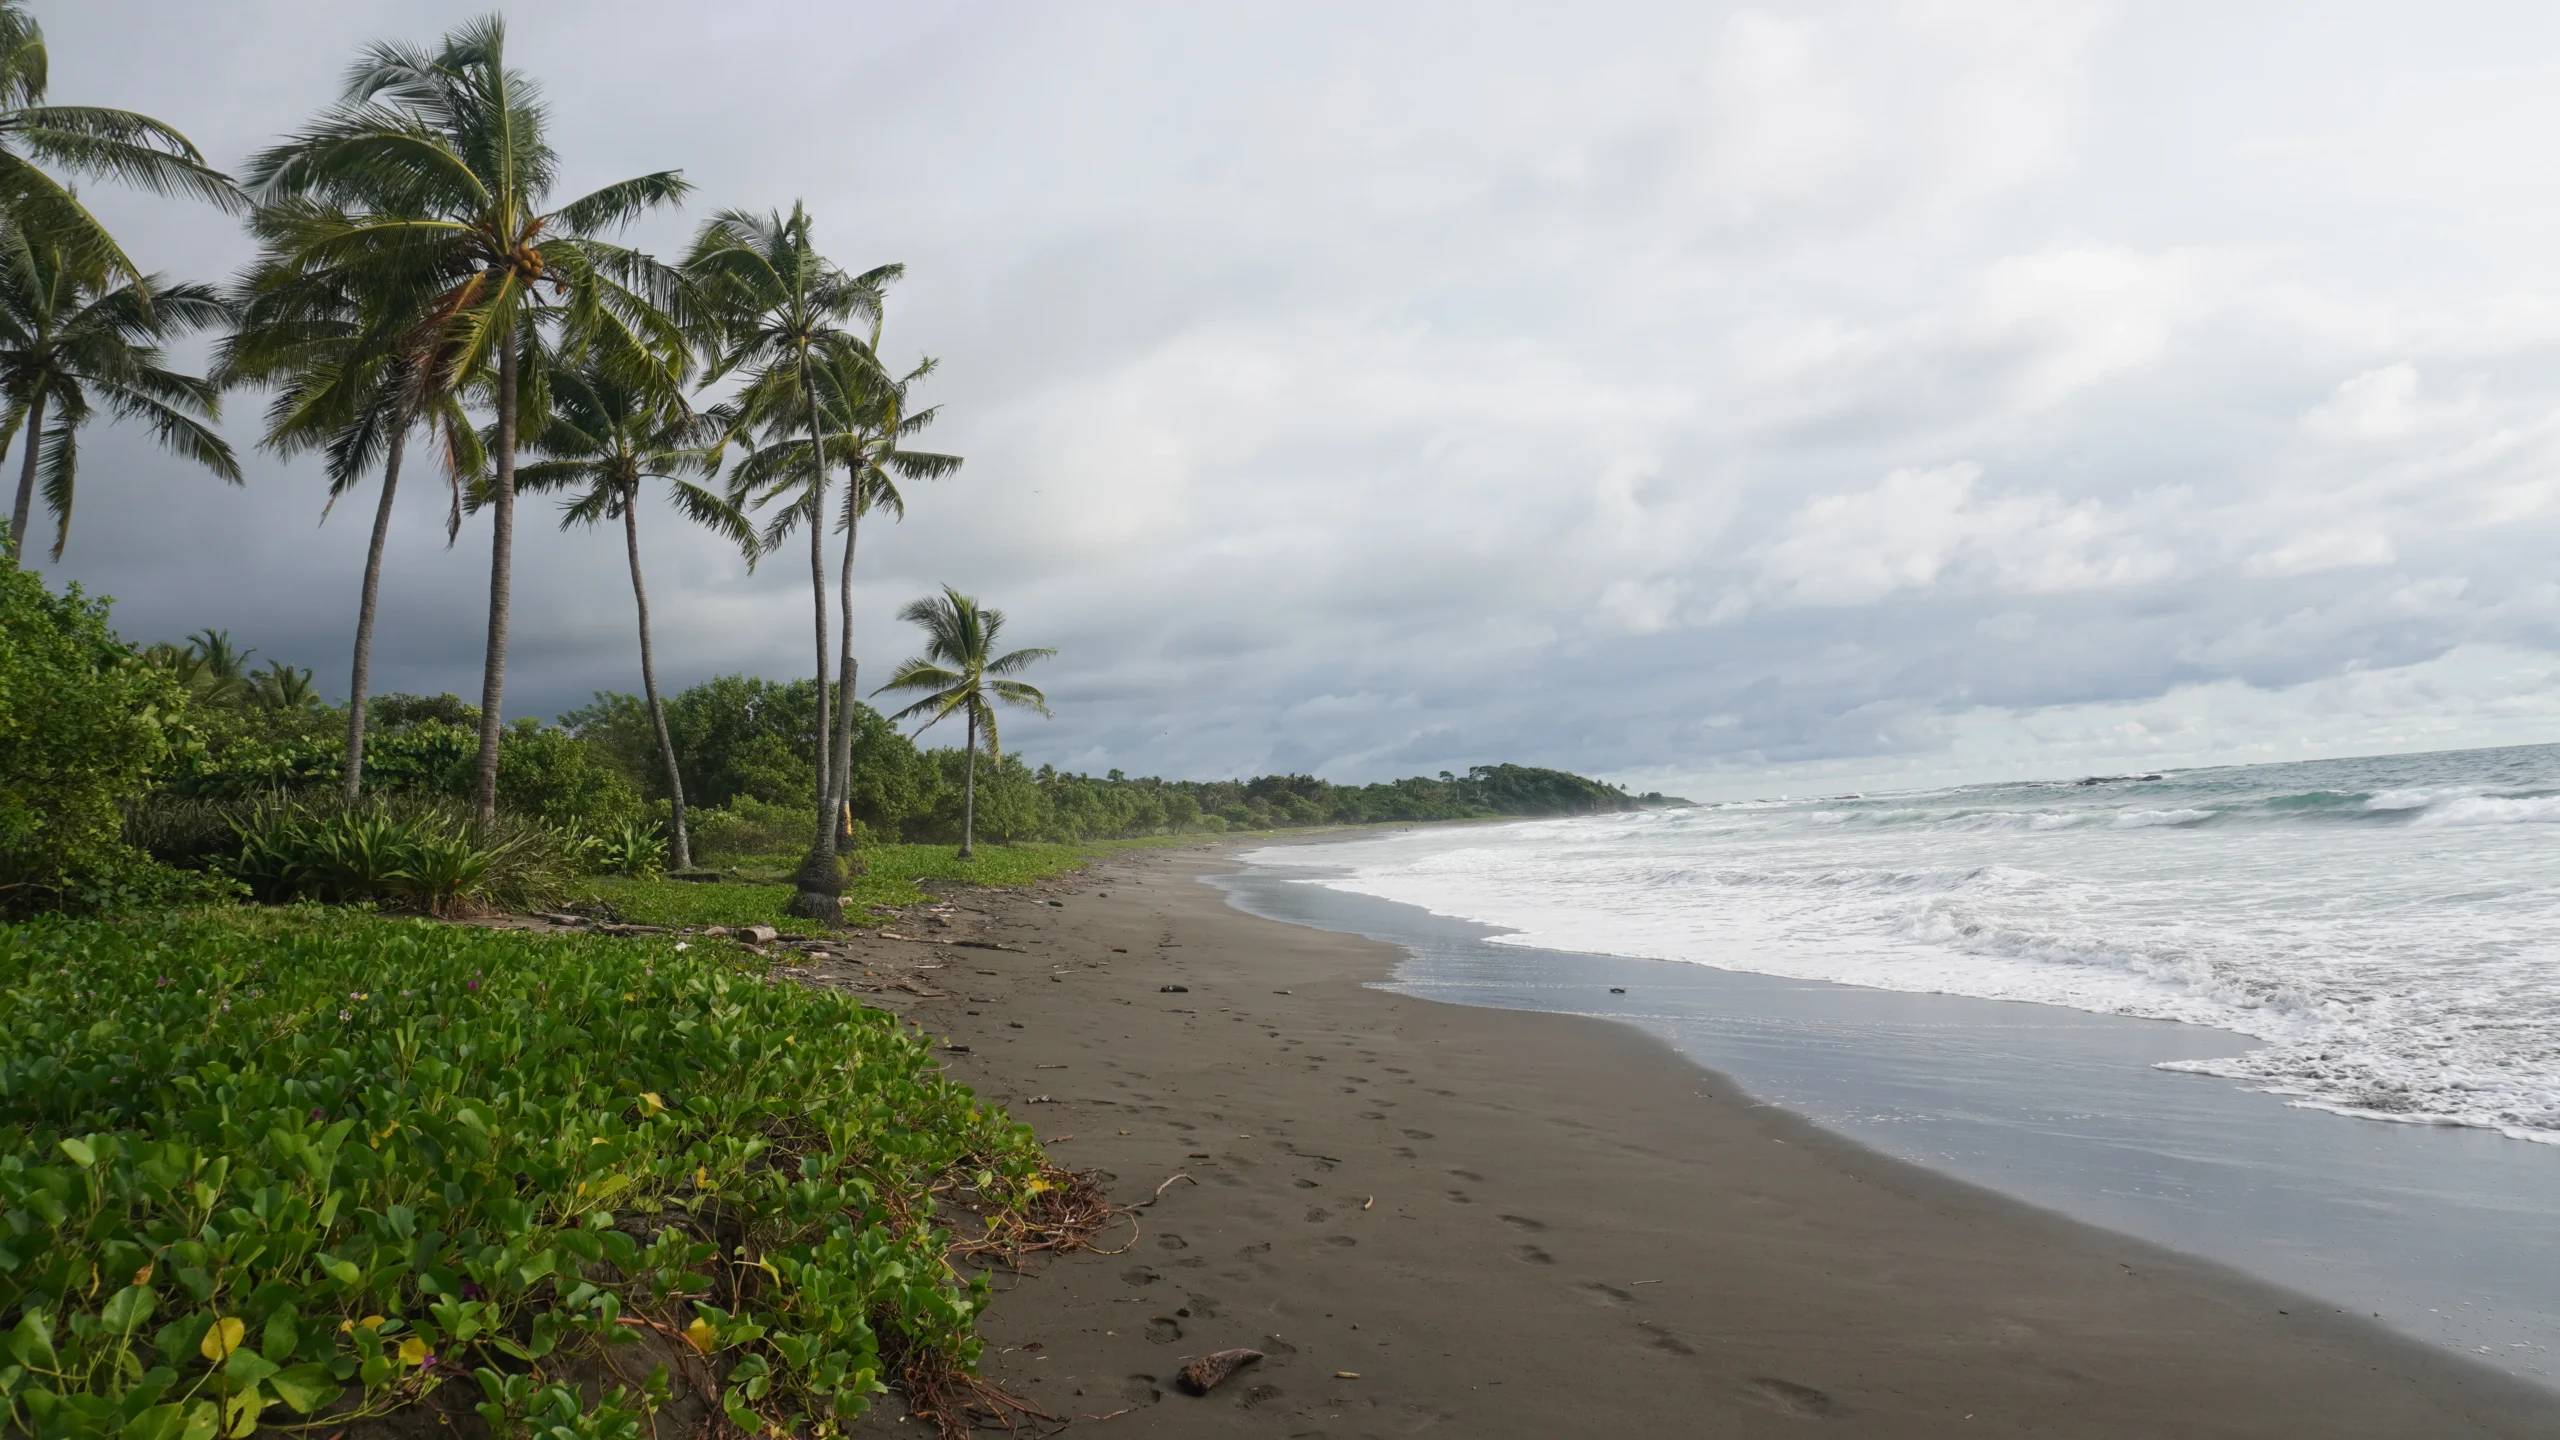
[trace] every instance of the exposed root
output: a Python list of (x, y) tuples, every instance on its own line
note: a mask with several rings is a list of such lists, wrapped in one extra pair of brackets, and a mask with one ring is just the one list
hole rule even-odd
[[(1044, 1164), (1037, 1178), (1045, 1186), (1020, 1213), (992, 1216), (985, 1236), (953, 1245), (953, 1260), (982, 1260), (1017, 1268), (1024, 1256), (1037, 1253), (1067, 1254), (1079, 1250), (1109, 1255), (1123, 1254), (1137, 1242), (1137, 1221), (1132, 1209), (1113, 1205), (1102, 1187), (1103, 1171), (1080, 1171)], [(1129, 1241), (1115, 1249), (1103, 1249), (1094, 1242), (1106, 1230), (1123, 1218), (1133, 1227)]]
[(1067, 1423), (986, 1379), (966, 1372), (941, 1351), (884, 1344), (884, 1355), (913, 1415), (932, 1424), (941, 1440), (968, 1440), (973, 1430), (993, 1424), (1012, 1434), (1025, 1419), (1060, 1424)]

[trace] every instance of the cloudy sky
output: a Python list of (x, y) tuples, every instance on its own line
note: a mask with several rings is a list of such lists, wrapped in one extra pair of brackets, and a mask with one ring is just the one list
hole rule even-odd
[[(555, 0), (513, 16), (514, 60), (546, 83), (571, 191), (645, 169), (683, 167), (698, 203), (640, 238), (671, 250), (709, 209), (809, 203), (843, 263), (906, 262), (886, 333), (889, 359), (939, 356), (937, 442), (969, 462), (868, 543), (859, 646), (874, 671), (911, 649), (894, 609), (945, 580), (1009, 611), (1017, 641), (1063, 651), (1041, 674), (1059, 714), (1008, 728), (1027, 756), (1073, 768), (1209, 776), (1293, 769), (1354, 781), (1510, 758), (1711, 796), (2560, 739), (2560, 11), (2543, 4), (1898, 4), (900, 5), (820, 0)], [(99, 432), (61, 574), (117, 598), (120, 628), (142, 640), (218, 625), (341, 692), (370, 495), (318, 528), (319, 477), (260, 455), (238, 492)], [(149, 109), (230, 164), (325, 101), (362, 40), (433, 35), (481, 7), (408, 0), (36, 0), (54, 46), (54, 98)], [(637, 680), (627, 583), (613, 539), (536, 522), (520, 544), (511, 710), (548, 713)], [(770, 562), (758, 575), (658, 510), (646, 515), (666, 680), (806, 669), (806, 569)], [(377, 687), (475, 690), (486, 529), (443, 549), (438, 496), (411, 482), (389, 562)], [(246, 256), (230, 221), (181, 203), (93, 191), (148, 265), (211, 279)], [(257, 402), (242, 396), (229, 429), (247, 447)]]

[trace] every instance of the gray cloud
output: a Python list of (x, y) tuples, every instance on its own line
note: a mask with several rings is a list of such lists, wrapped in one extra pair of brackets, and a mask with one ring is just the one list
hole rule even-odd
[[(2560, 299), (2548, 280), (2557, 210), (2532, 188), (2560, 100), (2518, 56), (2546, 53), (2560, 16), (2517, 4), (2426, 27), (2391, 7), (1727, 6), (892, 7), (571, 3), (516, 19), (516, 57), (548, 84), (573, 185), (681, 164), (708, 208), (810, 202), (846, 263), (908, 262), (888, 334), (892, 359), (940, 355), (941, 443), (971, 461), (868, 549), (861, 648), (874, 668), (905, 653), (896, 605), (947, 579), (1010, 611), (1021, 642), (1054, 644), (1057, 721), (1009, 728), (1026, 754), (1081, 768), (1204, 774), (1304, 767), (1349, 780), (1513, 758), (1715, 793), (2546, 738), (2560, 607), (2545, 560), (2560, 483)], [(368, 495), (315, 532), (316, 477), (262, 458), (238, 494), (101, 433), (64, 574), (119, 597), (125, 629), (153, 639), (213, 623), (328, 677), (341, 673)], [(360, 40), (433, 34), (472, 6), (91, 0), (46, 5), (60, 97), (147, 107), (234, 160), (323, 101)], [(655, 513), (651, 560), (670, 678), (805, 669), (805, 576), (782, 556), (755, 575)], [(512, 704), (545, 713), (634, 681), (627, 594), (614, 545), (546, 532), (524, 540)], [(471, 691), (485, 580), (475, 532), (445, 552), (438, 497), (412, 480), (395, 544), (380, 653), (390, 685)], [(98, 195), (153, 265), (212, 276), (245, 258), (224, 221), (159, 200)]]

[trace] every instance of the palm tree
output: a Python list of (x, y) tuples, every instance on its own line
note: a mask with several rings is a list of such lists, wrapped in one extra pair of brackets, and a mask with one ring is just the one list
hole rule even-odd
[(174, 128), (144, 115), (119, 109), (45, 105), (50, 62), (41, 29), (21, 0), (0, 0), (0, 223), (19, 232), (47, 236), (102, 280), (118, 277), (140, 286), (146, 277), (69, 187), (41, 168), (39, 161), (76, 173), (119, 179), (159, 194), (189, 194), (234, 210), (243, 198), (228, 178), (209, 167), (196, 147)]
[(163, 447), (237, 485), (243, 478), (229, 445), (205, 423), (219, 414), (219, 392), (213, 383), (166, 368), (160, 341), (229, 319), (230, 305), (209, 286), (164, 283), (157, 275), (107, 286), (100, 271), (78, 263), (58, 245), (0, 226), (0, 397), (7, 405), (0, 423), (0, 456), (23, 435), (25, 447), (6, 545), (8, 559), (19, 559), (40, 477), (47, 507), (58, 523), (51, 557), (59, 559), (67, 537), (78, 471), (78, 434), (94, 417), (93, 400), (118, 417), (146, 425)]
[(522, 490), (576, 490), (564, 507), (562, 528), (619, 519), (623, 527), (637, 615), (644, 694), (670, 789), (672, 861), (678, 871), (692, 868), (683, 783), (655, 676), (649, 605), (641, 567), (637, 511), (641, 481), (664, 478), (672, 505), (685, 517), (738, 543), (752, 565), (760, 547), (754, 526), (736, 504), (683, 476), (715, 466), (700, 442), (710, 429), (683, 401), (686, 361), (659, 352), (615, 356), (598, 347), (583, 364), (548, 376), (549, 415), (530, 445), (551, 459), (522, 467), (517, 482)]
[(964, 817), (959, 859), (974, 858), (974, 761), (979, 730), (984, 729), (991, 757), (1002, 758), (993, 700), (1050, 714), (1044, 695), (1028, 684), (1005, 678), (1057, 652), (1047, 647), (1021, 649), (999, 656), (992, 655), (1006, 617), (945, 585), (941, 596), (920, 598), (906, 606), (899, 617), (926, 630), (926, 654), (905, 661), (890, 681), (874, 692), (927, 691), (932, 693), (890, 718), (897, 721), (925, 715), (925, 728), (956, 712), (967, 717), (968, 737), (964, 763)]
[[(749, 378), (732, 408), (736, 431), (805, 429), (812, 457), (807, 503), (811, 514), (824, 514), (828, 466), (818, 371), (826, 365), (875, 364), (865, 343), (843, 327), (855, 319), (877, 319), (882, 288), (903, 270), (894, 264), (852, 276), (816, 252), (806, 209), (796, 202), (789, 215), (725, 211), (703, 225), (682, 269), (692, 283), (698, 323), (719, 346), (707, 379), (745, 370)], [(791, 914), (831, 922), (841, 918), (841, 882), (835, 844), (841, 780), (830, 763), (832, 739), (826, 584), (823, 526), (810, 526), (817, 693), (817, 820), (815, 841), (799, 872)]]
[[(903, 377), (891, 379), (868, 356), (848, 357), (820, 367), (816, 375), (827, 428), (822, 438), (825, 455), (847, 467), (848, 480), (835, 525), (846, 536), (838, 576), (839, 623), (838, 684), (828, 773), (834, 776), (840, 842), (849, 838), (847, 796), (849, 789), (854, 706), (859, 693), (852, 637), (852, 581), (861, 517), (878, 510), (902, 520), (905, 502), (896, 481), (940, 479), (960, 469), (962, 457), (904, 449), (904, 442), (933, 424), (939, 407), (910, 410), (911, 390), (938, 363), (928, 357)], [(808, 514), (816, 498), (809, 442), (794, 437), (763, 447), (732, 472), (731, 499), (762, 505), (788, 495), (790, 501), (767, 527), (763, 546), (774, 549)], [(869, 348), (875, 356), (879, 337), (875, 325)]]
[(482, 823), (493, 822), (509, 617), (521, 357), (544, 324), (557, 320), (577, 344), (601, 333), (639, 344), (632, 328), (663, 314), (642, 292), (664, 297), (673, 281), (638, 253), (593, 238), (687, 192), (680, 174), (667, 170), (619, 182), (561, 206), (547, 205), (558, 161), (543, 136), (547, 115), (532, 81), (505, 64), (503, 22), (492, 16), (453, 30), (434, 51), (385, 41), (365, 49), (339, 102), (310, 127), (252, 160), (248, 179), (268, 209), (261, 226), (294, 269), (314, 275), (332, 272), (375, 313), (407, 318), (414, 332), (438, 337), (445, 387), (484, 390), (496, 417), (487, 493), (493, 517), (491, 582), (474, 804)]
[[(361, 793), (369, 704), (370, 661), (385, 547), (409, 435), (424, 420), (444, 435), (447, 477), (452, 484), (479, 465), (478, 441), (450, 384), (450, 336), (401, 315), (370, 314), (342, 271), (305, 272), (273, 244), (234, 291), (241, 320), (219, 350), (214, 379), (225, 386), (259, 382), (276, 386), (261, 444), (287, 456), (318, 449), (325, 455), (330, 490), (321, 518), (378, 463), (384, 475), (364, 568), (350, 677), (343, 794), (352, 803)], [(282, 215), (264, 209), (252, 217), (252, 230), (262, 234)], [(281, 228), (288, 238), (299, 227), (285, 220)]]

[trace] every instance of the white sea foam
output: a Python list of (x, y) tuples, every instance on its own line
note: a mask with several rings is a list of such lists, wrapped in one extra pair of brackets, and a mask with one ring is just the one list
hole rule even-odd
[(2220, 1026), (2265, 1042), (2236, 1058), (2185, 1065), (2345, 1114), (2492, 1128), (2519, 1138), (2560, 1144), (2560, 895), (2551, 884), (2560, 834), (2560, 746), (2530, 750), (2258, 767), (2088, 787), (2014, 785), (1853, 800), (1758, 804), (1410, 834), (1379, 841), (1264, 852), (1275, 863), (1341, 866), (1328, 883), (1511, 929), (1516, 944), (1685, 961), (1851, 984), (2030, 1001)]

